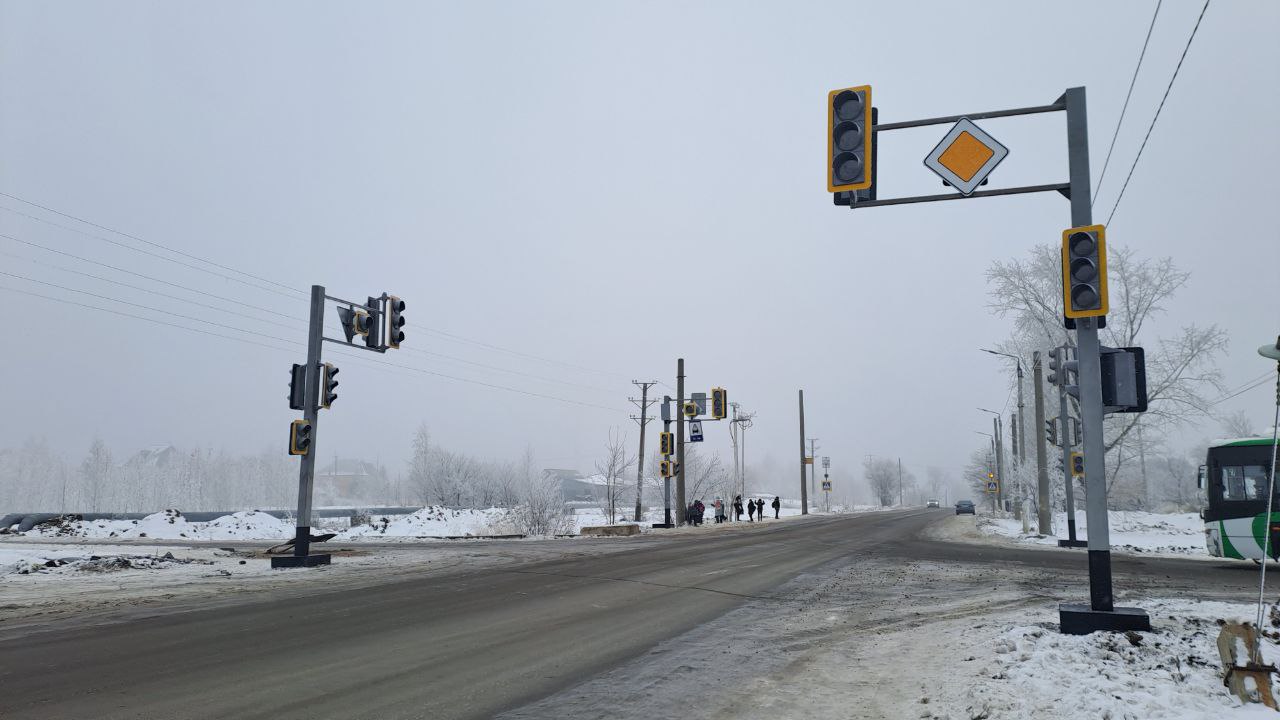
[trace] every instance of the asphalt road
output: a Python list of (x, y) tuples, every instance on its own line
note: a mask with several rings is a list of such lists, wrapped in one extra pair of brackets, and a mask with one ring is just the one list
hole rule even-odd
[[(949, 515), (947, 510), (811, 518), (728, 532), (600, 541), (627, 543), (623, 552), (449, 574), (403, 577), (392, 583), (288, 599), (268, 597), (252, 602), (49, 632), (0, 642), (0, 718), (482, 718), (543, 698), (642, 654), (661, 641), (682, 634), (752, 598), (763, 597), (800, 573), (866, 558), (904, 558), (1045, 567), (1069, 579), (1078, 578), (1084, 600), (1087, 580), (1084, 554), (931, 541), (921, 537), (922, 528)], [(1116, 589), (1137, 585), (1193, 592), (1208, 587), (1216, 597), (1247, 598), (1255, 576), (1242, 564), (1115, 556)]]

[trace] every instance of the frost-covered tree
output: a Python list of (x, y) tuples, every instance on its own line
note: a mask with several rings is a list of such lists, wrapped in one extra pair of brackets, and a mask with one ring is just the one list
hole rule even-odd
[(863, 461), (864, 475), (875, 499), (884, 507), (892, 505), (898, 498), (898, 467), (895, 461), (887, 458), (868, 456)]
[(80, 474), (84, 501), (90, 513), (101, 511), (103, 498), (110, 490), (109, 486), (112, 481), (113, 461), (109, 450), (101, 439), (95, 438), (90, 447), (87, 455), (80, 465)]
[(609, 523), (613, 523), (618, 517), (618, 510), (624, 486), (624, 475), (636, 462), (636, 456), (628, 454), (625, 434), (610, 429), (602, 458), (595, 463), (596, 472), (602, 477), (604, 484), (599, 499), (601, 508), (605, 513)]

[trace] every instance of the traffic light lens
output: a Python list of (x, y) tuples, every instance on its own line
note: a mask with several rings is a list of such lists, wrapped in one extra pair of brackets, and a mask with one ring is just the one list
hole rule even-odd
[(1072, 288), (1071, 292), (1073, 305), (1077, 309), (1093, 309), (1098, 307), (1099, 299), (1098, 295), (1092, 286), (1086, 285), (1079, 285)]
[(844, 152), (836, 156), (833, 163), (833, 167), (838, 180), (842, 182), (854, 182), (860, 178), (863, 166), (861, 158), (854, 153)]
[(854, 151), (862, 148), (864, 138), (861, 126), (855, 122), (850, 122), (846, 121), (837, 126), (834, 133), (835, 143), (838, 149), (844, 151)]
[(1095, 239), (1088, 233), (1082, 232), (1078, 232), (1071, 235), (1069, 239), (1070, 252), (1077, 257), (1091, 255), (1095, 252), (1097, 245)]
[(861, 94), (853, 91), (846, 90), (838, 94), (834, 101), (834, 112), (838, 120), (851, 120), (860, 117), (864, 111), (864, 104)]
[(1098, 274), (1096, 266), (1091, 259), (1079, 258), (1071, 262), (1071, 277), (1074, 282), (1085, 283), (1090, 283), (1097, 279)]

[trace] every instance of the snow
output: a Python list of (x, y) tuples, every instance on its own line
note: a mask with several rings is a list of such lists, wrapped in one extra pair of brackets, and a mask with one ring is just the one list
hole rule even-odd
[(335, 540), (352, 540), (388, 537), (460, 537), (505, 534), (516, 534), (515, 530), (503, 527), (509, 519), (510, 510), (504, 508), (474, 509), (455, 509), (438, 506), (427, 506), (408, 516), (392, 517), (381, 516), (372, 518), (374, 524), (355, 527), (339, 533)]
[[(1109, 511), (1110, 543), (1114, 551), (1121, 551), (1199, 556), (1208, 556), (1204, 533), (1204, 523), (1196, 513), (1165, 514), (1136, 511)], [(1055, 536), (1042, 536), (1037, 533), (1023, 534), (1021, 521), (1010, 518), (983, 518), (981, 528), (987, 532), (1023, 541), (1056, 546), (1058, 538), (1067, 539), (1068, 533), (1065, 513), (1057, 512), (1054, 519)], [(1087, 539), (1087, 525), (1084, 511), (1079, 511), (1076, 516), (1078, 539)]]

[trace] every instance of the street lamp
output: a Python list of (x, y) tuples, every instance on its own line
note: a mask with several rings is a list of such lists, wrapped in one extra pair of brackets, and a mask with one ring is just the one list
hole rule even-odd
[(995, 499), (998, 506), (1003, 507), (1003, 500), (1005, 477), (1003, 461), (1003, 447), (1002, 418), (1001, 413), (984, 408), (978, 407), (979, 410), (993, 415), (993, 450), (995, 457), (995, 469), (999, 481)]
[(984, 348), (979, 348), (980, 351), (995, 355), (1014, 359), (1016, 366), (1016, 377), (1018, 397), (1017, 409), (1017, 422), (1016, 426), (1017, 434), (1013, 455), (1020, 465), (1025, 459), (1025, 449), (1026, 441), (1024, 415), (1023, 384), (1024, 374), (1020, 356)]

